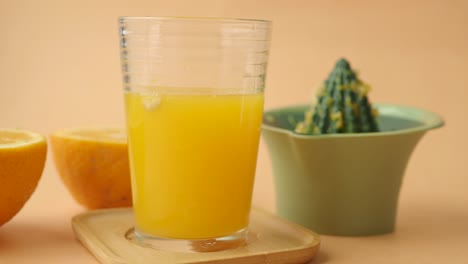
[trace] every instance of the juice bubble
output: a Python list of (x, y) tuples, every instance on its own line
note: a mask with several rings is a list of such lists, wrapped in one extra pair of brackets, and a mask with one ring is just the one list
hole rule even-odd
[(146, 110), (150, 111), (155, 109), (160, 105), (161, 99), (158, 93), (154, 92), (149, 92), (151, 93), (143, 93), (141, 97), (142, 103)]

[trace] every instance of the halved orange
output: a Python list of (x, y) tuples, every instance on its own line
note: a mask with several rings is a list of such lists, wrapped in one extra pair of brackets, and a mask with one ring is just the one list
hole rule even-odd
[(46, 159), (47, 147), (46, 139), (40, 134), (24, 130), (10, 129), (0, 129), (0, 226), (7, 222), (17, 214), (28, 200), (36, 188), (39, 180), (42, 174)]
[(132, 206), (130, 179), (130, 173), (125, 130), (118, 128), (79, 128), (57, 131), (51, 134), (50, 137), (54, 160), (56, 167), (61, 178), (75, 200), (79, 203), (90, 209), (118, 207)]

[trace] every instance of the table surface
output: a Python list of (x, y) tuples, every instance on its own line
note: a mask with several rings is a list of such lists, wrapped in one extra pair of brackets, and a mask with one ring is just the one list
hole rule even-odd
[[(0, 2), (0, 126), (5, 127), (20, 127), (47, 134), (59, 129), (92, 125), (123, 125), (124, 119), (118, 44), (117, 17), (123, 15), (234, 17), (268, 19), (273, 21), (273, 32), (265, 98), (265, 109), (293, 104), (307, 103), (340, 56), (348, 58), (364, 80), (372, 85), (371, 100), (381, 103), (395, 103), (426, 108), (443, 115), (446, 127), (428, 133), (415, 149), (406, 171), (400, 197), (396, 232), (387, 235), (366, 237), (344, 237), (324, 236), (316, 263), (468, 263), (468, 176), (466, 171), (468, 142), (467, 102), (468, 36), (468, 0), (390, 1), (341, 1), (199, 0), (140, 0), (130, 1), (110, 0), (94, 1), (18, 0)], [(0, 263), (71, 263), (90, 264), (98, 262), (74, 237), (70, 222), (73, 216), (85, 210), (75, 203), (59, 179), (49, 150), (46, 167), (35, 193), (17, 216), (0, 228)], [(260, 148), (253, 204), (274, 212), (274, 189), (270, 158), (263, 141)]]
[[(450, 263), (468, 263), (468, 226), (467, 193), (458, 193), (445, 187), (442, 180), (438, 189), (435, 179), (426, 179), (426, 184), (419, 185), (425, 175), (407, 175), (402, 190), (396, 232), (391, 234), (366, 237), (348, 237), (322, 236), (322, 245), (318, 256), (312, 263), (445, 263), (450, 259)], [(75, 238), (71, 228), (71, 217), (86, 210), (74, 202), (60, 181), (53, 167), (48, 166), (33, 197), (15, 218), (0, 229), (0, 263), (97, 263), (96, 259)], [(256, 193), (254, 201), (257, 206), (273, 211), (272, 205), (262, 203), (263, 197)], [(257, 182), (261, 180), (268, 175), (258, 175)], [(257, 187), (255, 192), (263, 190)]]

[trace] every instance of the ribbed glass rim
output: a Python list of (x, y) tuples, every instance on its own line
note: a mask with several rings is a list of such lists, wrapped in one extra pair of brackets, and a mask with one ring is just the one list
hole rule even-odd
[(143, 20), (154, 21), (200, 21), (215, 22), (238, 23), (252, 23), (252, 22), (264, 24), (271, 25), (272, 21), (268, 20), (259, 19), (241, 18), (234, 18), (200, 17), (192, 17), (162, 16), (119, 16), (119, 21)]

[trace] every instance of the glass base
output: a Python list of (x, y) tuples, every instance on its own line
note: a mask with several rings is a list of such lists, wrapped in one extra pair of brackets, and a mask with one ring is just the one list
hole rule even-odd
[(125, 233), (125, 237), (129, 240), (137, 243), (142, 246), (164, 251), (187, 252), (213, 252), (233, 249), (241, 247), (256, 240), (256, 235), (248, 230), (247, 228), (240, 230), (231, 235), (222, 237), (205, 239), (174, 239), (151, 236), (146, 235), (140, 232), (136, 228), (131, 228)]

